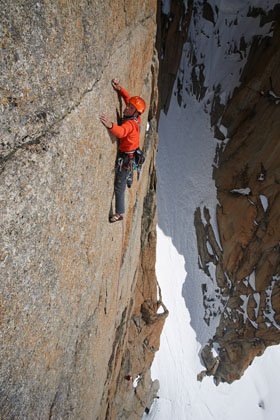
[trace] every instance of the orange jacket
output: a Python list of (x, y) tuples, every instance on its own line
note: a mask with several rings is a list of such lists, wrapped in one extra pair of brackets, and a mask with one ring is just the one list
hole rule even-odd
[[(108, 130), (120, 140), (119, 147), (120, 152), (127, 152), (135, 150), (139, 147), (140, 137), (140, 126), (141, 120), (138, 115), (137, 121), (133, 119), (125, 121), (119, 126), (113, 122), (112, 128)], [(120, 93), (126, 104), (126, 106), (129, 102), (130, 96), (128, 92), (123, 88), (121, 88)]]

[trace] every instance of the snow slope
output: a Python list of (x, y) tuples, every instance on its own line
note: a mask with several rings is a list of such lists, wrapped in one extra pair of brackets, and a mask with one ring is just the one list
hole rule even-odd
[[(246, 61), (250, 43), (254, 34), (266, 35), (270, 33), (270, 25), (259, 27), (259, 18), (247, 17), (249, 2), (244, 0), (234, 2), (218, 0), (209, 2), (219, 7), (219, 12), (215, 15), (216, 24), (203, 20), (200, 8), (190, 29), (189, 40), (185, 45), (179, 75), (183, 86), (182, 93), (182, 106), (178, 107), (177, 98), (173, 96), (167, 116), (161, 114), (159, 130), (159, 148), (157, 160), (158, 194), (158, 223), (157, 274), (162, 291), (164, 301), (170, 312), (162, 334), (160, 350), (156, 355), (152, 370), (153, 378), (159, 378), (161, 387), (159, 395), (145, 419), (168, 420), (174, 419), (179, 420), (232, 420), (238, 418), (249, 420), (279, 420), (277, 392), (280, 385), (280, 378), (277, 374), (280, 367), (280, 346), (267, 349), (262, 357), (256, 359), (241, 379), (231, 385), (223, 384), (216, 387), (211, 378), (205, 378), (202, 383), (197, 381), (196, 375), (203, 369), (199, 360), (199, 349), (213, 336), (218, 320), (218, 315), (211, 318), (209, 326), (203, 321), (204, 311), (201, 286), (207, 283), (209, 299), (215, 295), (216, 284), (199, 268), (197, 246), (194, 224), (194, 213), (197, 207), (208, 207), (211, 215), (211, 222), (215, 227), (216, 192), (212, 176), (212, 169), (217, 141), (214, 137), (210, 125), (209, 111), (216, 87), (220, 83), (220, 101), (226, 101), (238, 83), (240, 72)], [(195, 99), (193, 86), (190, 81), (193, 68), (190, 65), (190, 57), (193, 52), (204, 62), (204, 75), (205, 97), (199, 102)], [(241, 55), (234, 52), (234, 46), (230, 51), (229, 46), (239, 45), (241, 35), (246, 41), (247, 46)], [(255, 6), (262, 6), (265, 10), (277, 3), (272, 1), (255, 1)], [(223, 303), (217, 299), (214, 303), (217, 315)], [(238, 15), (239, 26), (232, 24)], [(168, 12), (168, 1), (164, 10)], [(217, 228), (215, 234), (219, 242)], [(210, 275), (213, 267), (209, 266)], [(218, 46), (218, 35), (221, 46)]]
[(152, 368), (152, 376), (160, 380), (159, 398), (153, 404), (149, 415), (144, 415), (143, 419), (164, 420), (234, 420), (238, 419), (255, 420), (279, 420), (278, 392), (280, 384), (280, 378), (278, 374), (280, 367), (280, 347), (274, 347), (268, 348), (263, 356), (256, 359), (240, 380), (230, 385), (221, 383), (217, 388), (210, 377), (205, 378), (202, 383), (196, 380), (196, 375), (202, 368), (198, 357), (199, 345), (194, 331), (190, 324), (190, 315), (181, 293), (183, 279), (186, 274), (184, 257), (178, 253), (170, 238), (166, 237), (160, 228), (158, 228), (157, 274), (162, 288), (164, 301), (170, 310), (170, 314), (166, 321), (161, 340), (161, 346)]
[[(204, 345), (214, 333), (218, 322), (218, 317), (210, 321), (210, 329), (203, 320), (204, 312), (201, 289), (201, 284), (207, 284), (209, 290), (208, 294), (210, 297), (212, 289), (214, 297), (214, 289), (212, 280), (199, 269), (194, 222), (194, 210), (205, 205), (212, 211), (212, 222), (215, 222), (216, 192), (214, 182), (211, 177), (213, 156), (216, 144), (209, 126), (209, 119), (203, 110), (203, 104), (197, 102), (193, 97), (189, 97), (186, 108), (178, 107), (175, 96), (171, 104), (168, 116), (162, 115), (160, 120), (159, 133), (160, 140), (157, 161), (158, 185), (158, 209), (159, 225), (165, 234), (170, 236), (179, 254), (183, 255), (185, 260), (187, 275), (184, 276), (184, 286), (183, 295), (191, 315), (191, 323), (196, 332), (199, 342)], [(218, 239), (217, 229), (215, 235)], [(159, 279), (161, 284), (161, 275)]]

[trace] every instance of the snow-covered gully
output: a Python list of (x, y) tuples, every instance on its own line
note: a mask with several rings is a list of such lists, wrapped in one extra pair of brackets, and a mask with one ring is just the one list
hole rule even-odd
[[(155, 400), (149, 413), (144, 415), (144, 419), (165, 420), (235, 420), (240, 417), (249, 420), (275, 420), (279, 418), (277, 395), (280, 384), (280, 350), (279, 346), (266, 349), (265, 354), (255, 360), (241, 379), (230, 385), (226, 384), (215, 385), (212, 378), (207, 377), (201, 382), (197, 381), (197, 376), (203, 369), (199, 357), (200, 350), (214, 334), (221, 313), (226, 304), (215, 285), (214, 267), (208, 265), (209, 277), (200, 268), (194, 219), (196, 208), (208, 208), (218, 247), (219, 239), (216, 223), (216, 190), (212, 175), (217, 144), (226, 143), (216, 139), (210, 122), (212, 101), (218, 91), (220, 103), (224, 104), (238, 84), (239, 77), (246, 61), (253, 35), (270, 36), (270, 25), (260, 25), (258, 19), (248, 17), (249, 2), (244, 0), (235, 1), (208, 1), (216, 12), (215, 24), (202, 18), (201, 2), (196, 2), (197, 14), (191, 25), (189, 37), (184, 49), (179, 73), (182, 103), (178, 105), (176, 87), (173, 94), (168, 114), (161, 114), (159, 129), (159, 148), (157, 160), (158, 190), (158, 227), (157, 274), (162, 291), (163, 299), (170, 312), (162, 334), (160, 350), (156, 355), (152, 370), (153, 377), (160, 380), (159, 398)], [(194, 50), (196, 55), (204, 58), (203, 77), (205, 89), (203, 98), (196, 94), (194, 83), (194, 74), (200, 75), (201, 67), (194, 68), (190, 59)], [(254, 6), (268, 10), (275, 5), (275, 1), (254, 1)], [(237, 52), (234, 46), (239, 45), (242, 37), (244, 41), (244, 50)], [(202, 284), (206, 284), (207, 293), (202, 294)], [(164, 2), (164, 12), (168, 13), (168, 2)], [(224, 127), (219, 127), (220, 131), (226, 134)]]

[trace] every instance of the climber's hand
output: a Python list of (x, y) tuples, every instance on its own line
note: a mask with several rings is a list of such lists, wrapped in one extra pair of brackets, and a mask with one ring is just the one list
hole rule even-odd
[(112, 79), (111, 83), (112, 83), (113, 88), (117, 91), (120, 91), (121, 90), (121, 86), (118, 79)]
[(111, 129), (113, 127), (113, 123), (112, 122), (105, 114), (101, 114), (99, 118), (100, 118), (101, 123), (107, 128)]

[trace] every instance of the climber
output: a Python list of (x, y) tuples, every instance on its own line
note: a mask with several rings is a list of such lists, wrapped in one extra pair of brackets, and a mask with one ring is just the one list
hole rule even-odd
[(125, 193), (126, 185), (131, 188), (133, 177), (133, 171), (136, 159), (139, 159), (139, 155), (141, 151), (139, 151), (141, 115), (145, 110), (146, 106), (145, 102), (141, 97), (137, 96), (130, 97), (129, 93), (122, 87), (117, 79), (112, 79), (112, 87), (118, 92), (125, 101), (126, 107), (123, 112), (123, 116), (121, 124), (120, 126), (110, 120), (105, 114), (100, 114), (100, 120), (105, 127), (109, 130), (109, 132), (119, 139), (119, 145), (116, 163), (116, 171), (114, 188), (116, 201), (116, 213), (110, 217), (109, 221), (112, 223), (123, 220), (125, 209)]

